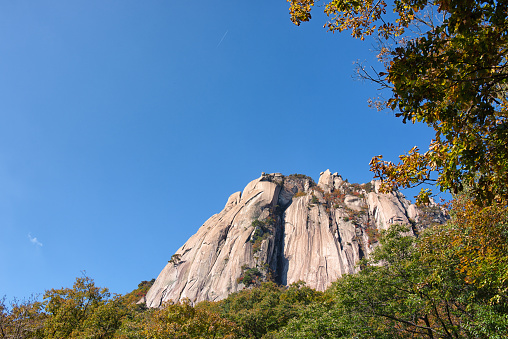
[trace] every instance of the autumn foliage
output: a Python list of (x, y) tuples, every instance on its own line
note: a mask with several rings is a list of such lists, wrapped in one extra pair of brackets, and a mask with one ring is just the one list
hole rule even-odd
[[(392, 2), (381, 0), (335, 0), (329, 1), (299, 0), (287, 0), (290, 4), (291, 20), (298, 25), (311, 19), (311, 11), (318, 3), (330, 19), (324, 25), (331, 32), (350, 31), (353, 37), (363, 39), (372, 36), (378, 46), (378, 58), (382, 71), (371, 73), (361, 64), (358, 69), (359, 75), (378, 84), (389, 97), (385, 99), (375, 99), (372, 104), (381, 109), (390, 109), (405, 122), (423, 122), (436, 131), (427, 151), (421, 153), (417, 146), (401, 157), (398, 163), (383, 160), (383, 156), (376, 156), (372, 159), (371, 168), (376, 177), (383, 180), (386, 191), (396, 188), (414, 187), (424, 183), (438, 184), (439, 189), (459, 193), (468, 187), (476, 205), (488, 205), (494, 201), (508, 201), (508, 102), (507, 89), (508, 79), (506, 51), (508, 46), (508, 5), (506, 1), (420, 0), (396, 0)], [(432, 194), (430, 189), (420, 191), (419, 202), (426, 203)]]

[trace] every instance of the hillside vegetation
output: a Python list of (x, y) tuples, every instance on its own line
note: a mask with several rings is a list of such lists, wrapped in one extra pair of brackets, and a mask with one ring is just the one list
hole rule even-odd
[(0, 305), (0, 338), (246, 338), (505, 338), (508, 331), (507, 267), (508, 263), (508, 213), (505, 207), (480, 208), (473, 204), (468, 195), (456, 198), (451, 207), (451, 218), (448, 223), (427, 228), (418, 238), (406, 235), (408, 230), (405, 226), (396, 225), (380, 234), (379, 244), (368, 259), (363, 259), (359, 264), (362, 269), (359, 273), (343, 276), (324, 292), (318, 292), (307, 287), (301, 282), (284, 287), (268, 282), (232, 294), (226, 299), (216, 302), (205, 301), (194, 305), (190, 299), (179, 303), (168, 302), (158, 309), (150, 309), (135, 303), (151, 283), (143, 281), (136, 290), (123, 296), (113, 295), (105, 288), (97, 287), (89, 277), (78, 277), (73, 287), (47, 291), (41, 300), (15, 301), (7, 305), (5, 299)]
[[(332, 31), (351, 30), (354, 37), (365, 38), (373, 34), (380, 42), (379, 58), (384, 68), (382, 72), (369, 74), (361, 66), (359, 72), (391, 93), (387, 100), (377, 102), (378, 107), (391, 109), (406, 122), (424, 122), (435, 130), (435, 137), (424, 154), (415, 147), (396, 164), (382, 160), (381, 155), (372, 159), (371, 167), (376, 176), (384, 180), (384, 189), (412, 187), (425, 183), (435, 183), (439, 189), (451, 191), (455, 197), (449, 205), (450, 218), (446, 223), (430, 225), (416, 236), (409, 236), (406, 226), (394, 225), (375, 237), (378, 243), (368, 257), (361, 259), (358, 272), (344, 275), (323, 292), (312, 290), (300, 282), (283, 287), (271, 282), (250, 285), (218, 302), (185, 300), (178, 303), (166, 302), (159, 308), (148, 308), (134, 302), (142, 296), (147, 284), (141, 283), (137, 290), (124, 296), (112, 295), (107, 288), (98, 288), (90, 277), (79, 277), (72, 288), (51, 289), (42, 298), (8, 303), (5, 299), (0, 302), (0, 338), (289, 338), (293, 339), (306, 338), (507, 338), (508, 328), (508, 111), (507, 85), (508, 2), (492, 0), (395, 0), (388, 5), (384, 0), (334, 0), (321, 2), (330, 20), (325, 26)], [(297, 24), (309, 20), (311, 11), (317, 0), (289, 0), (292, 20)], [(432, 192), (422, 189), (418, 201), (422, 204), (428, 203)], [(255, 281), (258, 273), (251, 271), (250, 277)]]

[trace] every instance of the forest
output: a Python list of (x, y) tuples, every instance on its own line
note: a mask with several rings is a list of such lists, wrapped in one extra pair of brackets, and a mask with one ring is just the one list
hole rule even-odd
[(147, 309), (139, 302), (153, 282), (143, 281), (137, 289), (127, 295), (114, 295), (85, 275), (77, 278), (74, 287), (48, 290), (40, 299), (0, 301), (0, 338), (345, 338), (506, 338), (508, 327), (508, 101), (507, 93), (508, 2), (489, 0), (397, 0), (390, 2), (379, 0), (333, 0), (329, 2), (310, 0), (289, 0), (291, 20), (298, 25), (310, 20), (314, 8), (323, 8), (328, 19), (324, 27), (332, 32), (350, 31), (355, 38), (377, 42), (381, 72), (359, 65), (357, 70), (360, 77), (377, 83), (387, 97), (372, 100), (372, 105), (379, 109), (390, 110), (405, 123), (424, 123), (434, 129), (435, 136), (424, 153), (417, 146), (400, 156), (399, 163), (383, 160), (383, 156), (374, 156), (370, 165), (375, 177), (383, 181), (383, 191), (423, 186), (416, 202), (425, 205), (435, 193), (431, 189), (451, 192), (454, 198), (446, 204), (451, 219), (444, 225), (432, 225), (416, 237), (408, 236), (404, 225), (395, 225), (380, 234), (379, 244), (371, 255), (359, 261), (360, 273), (345, 275), (323, 292), (312, 290), (300, 282), (286, 287), (253, 279), (251, 286), (220, 301), (194, 304), (191, 300), (175, 303), (170, 302), (157, 309)]
[(446, 338), (505, 338), (508, 331), (507, 281), (508, 225), (508, 211), (501, 206), (479, 207), (473, 204), (470, 196), (464, 194), (454, 200), (451, 206), (451, 220), (446, 224), (430, 227), (417, 237), (409, 236), (407, 227), (396, 225), (381, 233), (380, 243), (369, 258), (364, 258), (358, 263), (362, 269), (359, 273), (343, 276), (323, 292), (316, 291), (299, 282), (286, 287), (269, 281), (261, 282), (252, 276), (251, 287), (229, 295), (226, 299), (216, 302), (203, 301), (194, 305), (190, 299), (178, 303), (168, 302), (157, 309), (148, 309), (140, 302), (154, 281), (144, 281), (133, 291), (125, 295), (112, 295), (107, 288), (96, 287), (93, 280), (85, 275), (78, 278), (72, 288), (47, 290), (41, 301), (37, 299), (0, 303), (0, 338)]

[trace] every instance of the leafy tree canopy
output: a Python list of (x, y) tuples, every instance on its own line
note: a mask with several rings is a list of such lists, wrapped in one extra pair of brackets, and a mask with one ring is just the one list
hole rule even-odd
[(0, 299), (0, 338), (18, 339), (35, 338), (42, 338), (45, 316), (42, 312), (43, 305), (33, 295), (30, 299), (22, 301), (14, 300), (6, 305), (5, 297)]
[[(431, 141), (428, 151), (421, 153), (416, 146), (406, 154), (401, 156), (398, 164), (382, 160), (382, 156), (375, 156), (371, 162), (371, 170), (384, 181), (384, 190), (412, 187), (428, 182), (436, 182), (442, 191), (449, 190), (454, 193), (460, 192), (466, 187), (471, 187), (476, 204), (488, 205), (494, 201), (508, 201), (508, 102), (507, 98), (508, 2), (491, 0), (396, 0), (389, 5), (383, 0), (333, 0), (323, 2), (325, 12), (330, 20), (324, 25), (331, 32), (350, 30), (352, 35), (363, 40), (367, 36), (374, 36), (379, 42), (378, 58), (384, 69), (373, 74), (359, 67), (361, 75), (375, 82), (391, 92), (390, 97), (376, 102), (378, 108), (392, 109), (405, 122), (424, 122), (435, 130), (435, 138)], [(287, 0), (290, 4), (291, 20), (297, 25), (311, 19), (311, 9), (320, 2), (316, 0)], [(421, 190), (419, 202), (426, 202), (432, 193), (428, 190)], [(435, 170), (437, 177), (430, 177)]]
[(112, 338), (116, 330), (121, 324), (121, 319), (126, 312), (120, 306), (120, 300), (116, 297), (112, 297), (107, 288), (102, 288), (95, 286), (93, 279), (85, 276), (77, 279), (72, 288), (51, 289), (45, 292), (44, 297), (44, 305), (47, 318), (44, 325), (44, 338)]
[(215, 303), (203, 302), (196, 306), (197, 309), (204, 309), (208, 311), (218, 313), (223, 317), (232, 321), (238, 325), (237, 334), (238, 338), (270, 338), (273, 333), (283, 326), (292, 318), (297, 316), (297, 311), (321, 297), (322, 293), (316, 291), (308, 287), (302, 282), (293, 283), (288, 287), (279, 286), (272, 282), (264, 282), (258, 287), (247, 289), (231, 294), (225, 299)]
[(174, 303), (170, 302), (166, 303), (159, 309), (153, 310), (149, 318), (145, 321), (143, 333), (145, 338), (163, 339), (167, 339), (220, 338), (231, 339), (235, 338), (236, 324), (222, 317), (215, 313), (202, 309), (192, 307), (189, 300), (185, 300), (180, 303)]
[[(438, 225), (427, 230), (419, 239), (407, 235), (408, 228), (396, 225), (383, 233), (380, 240), (380, 246), (376, 247), (370, 258), (360, 261), (363, 268), (359, 273), (344, 276), (333, 284), (324, 294), (332, 299), (324, 299), (300, 310), (299, 316), (293, 318), (275, 337), (280, 338), (411, 338), (505, 338), (508, 330), (508, 312), (504, 299), (495, 299), (506, 290), (469, 282), (469, 273), (457, 268), (468, 254), (462, 254), (457, 251), (457, 239), (467, 239), (467, 235), (454, 230), (469, 227), (461, 223), (461, 219), (455, 219), (454, 226), (446, 225)], [(494, 281), (503, 280), (505, 273), (497, 270), (488, 277)]]
[[(506, 207), (495, 204), (491, 206), (481, 207), (477, 206), (469, 199), (467, 194), (460, 194), (450, 203), (451, 211), (451, 218), (445, 226), (436, 227), (432, 235), (424, 238), (420, 243), (420, 248), (426, 261), (432, 261), (436, 254), (442, 255), (445, 251), (453, 254), (454, 268), (464, 276), (464, 281), (478, 288), (478, 298), (484, 298), (493, 304), (503, 304), (508, 305), (508, 211)], [(435, 250), (441, 248), (441, 253)]]
[(149, 281), (142, 281), (142, 282), (138, 284), (138, 288), (122, 296), (122, 300), (125, 305), (130, 305), (138, 303), (141, 300), (145, 297), (148, 291), (155, 281), (155, 279), (153, 279)]

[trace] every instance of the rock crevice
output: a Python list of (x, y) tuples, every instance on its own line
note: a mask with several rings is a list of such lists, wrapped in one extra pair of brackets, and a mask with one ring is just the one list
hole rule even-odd
[(399, 192), (384, 195), (378, 192), (379, 183), (374, 181), (362, 185), (349, 183), (336, 173), (326, 171), (321, 173), (318, 184), (305, 175), (284, 176), (280, 173), (266, 174), (248, 184), (242, 192), (233, 193), (228, 199), (223, 211), (209, 218), (198, 230), (176, 253), (161, 272), (146, 296), (147, 307), (158, 307), (165, 301), (187, 298), (194, 302), (224, 299), (231, 293), (267, 280), (286, 285), (302, 280), (311, 288), (323, 290), (343, 274), (358, 272), (356, 264), (364, 255), (368, 255), (377, 244), (378, 232), (396, 223), (412, 226), (413, 232), (434, 222), (443, 223), (447, 218), (446, 212), (434, 204), (421, 210), (412, 204)]

